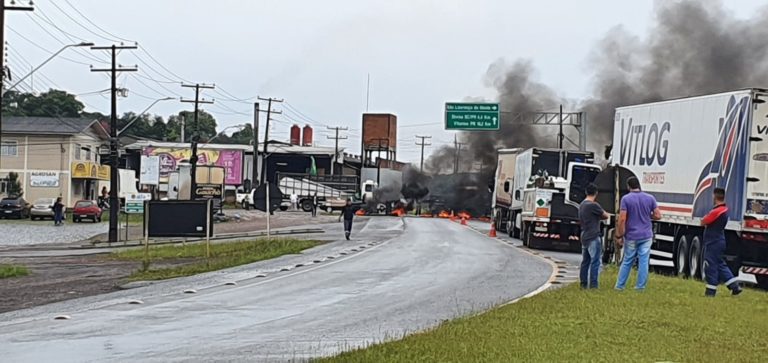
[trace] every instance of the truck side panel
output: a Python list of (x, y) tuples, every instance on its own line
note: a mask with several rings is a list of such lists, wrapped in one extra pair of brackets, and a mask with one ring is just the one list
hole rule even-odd
[(528, 182), (531, 176), (531, 173), (533, 161), (533, 149), (528, 149), (517, 155), (517, 158), (515, 166), (515, 174), (513, 182), (514, 187), (512, 191), (512, 199), (511, 208), (514, 209), (519, 210), (523, 208), (524, 191), (527, 187)]
[(639, 179), (645, 191), (655, 196), (666, 220), (691, 225), (698, 225), (698, 219), (712, 208), (712, 189), (716, 187), (726, 187), (731, 221), (741, 221), (743, 217), (746, 185), (746, 165), (751, 119), (751, 91), (734, 92), (618, 108), (615, 117), (612, 161), (629, 169)]
[[(753, 109), (753, 123), (751, 129), (748, 174), (746, 209), (746, 214), (752, 219), (744, 223), (747, 227), (764, 229), (768, 229), (768, 102), (756, 103)], [(768, 98), (768, 95), (762, 95), (763, 100)]]

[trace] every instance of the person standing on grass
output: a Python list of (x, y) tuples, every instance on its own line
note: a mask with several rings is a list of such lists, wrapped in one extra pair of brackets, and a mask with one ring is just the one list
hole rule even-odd
[(599, 271), (601, 264), (602, 249), (601, 228), (601, 220), (609, 219), (609, 215), (596, 201), (598, 191), (596, 184), (590, 183), (585, 187), (586, 195), (585, 200), (580, 204), (578, 213), (581, 227), (582, 260), (580, 268), (580, 284), (582, 288), (598, 288), (598, 283)]
[(638, 265), (637, 280), (635, 290), (645, 290), (648, 277), (651, 244), (653, 239), (652, 220), (661, 220), (661, 213), (654, 197), (648, 193), (642, 192), (639, 180), (635, 177), (630, 177), (627, 182), (630, 193), (621, 198), (620, 207), (620, 213), (615, 236), (617, 243), (624, 246), (624, 254), (615, 289), (624, 290), (632, 267), (637, 259)]
[(54, 224), (55, 226), (59, 226), (63, 224), (63, 216), (64, 206), (62, 201), (62, 197), (58, 197), (55, 202), (52, 208), (53, 208), (54, 216)]
[(339, 221), (344, 220), (345, 239), (350, 240), (353, 219), (356, 211), (354, 207), (353, 209), (352, 203), (350, 199), (348, 199), (345, 206), (343, 208), (340, 216), (339, 217)]
[(724, 259), (724, 252), (726, 247), (725, 228), (728, 221), (728, 209), (725, 202), (725, 190), (721, 188), (714, 188), (714, 208), (702, 219), (701, 224), (706, 227), (703, 235), (704, 247), (704, 262), (703, 267), (705, 274), (706, 285), (705, 296), (712, 297), (716, 296), (717, 286), (720, 282), (724, 282), (733, 295), (739, 295), (742, 291), (737, 280), (729, 268)]

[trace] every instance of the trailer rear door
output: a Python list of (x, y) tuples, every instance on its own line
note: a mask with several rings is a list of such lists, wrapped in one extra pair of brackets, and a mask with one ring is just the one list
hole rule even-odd
[(752, 124), (750, 136), (750, 146), (748, 171), (747, 196), (746, 211), (745, 226), (756, 228), (768, 228), (768, 95), (762, 95), (757, 97), (753, 104), (753, 111)]

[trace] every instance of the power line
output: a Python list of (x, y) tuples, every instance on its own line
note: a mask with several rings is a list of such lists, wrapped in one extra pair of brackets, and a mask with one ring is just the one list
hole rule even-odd
[(196, 171), (198, 159), (197, 151), (199, 138), (199, 124), (198, 120), (199, 116), (199, 104), (212, 104), (215, 102), (211, 100), (200, 99), (200, 93), (202, 89), (214, 89), (216, 86), (196, 83), (197, 84), (181, 84), (181, 87), (190, 88), (195, 88), (195, 96), (194, 100), (188, 100), (181, 98), (180, 101), (184, 103), (194, 103), (194, 133), (191, 139), (192, 141), (192, 154), (190, 158), (191, 170), (191, 185), (190, 200), (194, 198), (194, 194), (197, 188)]
[[(49, 54), (54, 54), (54, 52), (47, 49), (41, 46), (36, 42), (31, 40), (17, 31), (10, 27), (6, 28), (24, 40), (25, 40), (37, 48)], [(57, 57), (77, 64), (89, 66), (92, 64), (79, 61), (60, 55)]]
[(67, 0), (65, 0), (66, 3), (82, 17), (89, 23), (94, 26), (94, 27), (111, 36), (122, 41), (133, 42), (135, 43), (135, 41), (127, 39), (117, 36), (102, 28), (97, 24), (92, 21), (86, 16), (81, 12), (72, 4)]
[(73, 22), (90, 33), (100, 38), (109, 42), (115, 42), (115, 39), (111, 39), (103, 36), (93, 31), (89, 28), (83, 25), (71, 16), (60, 7), (57, 5), (55, 1), (51, 1), (50, 3), (55, 7), (63, 14)]
[[(276, 99), (271, 97), (267, 98), (257, 97), (258, 100), (264, 101), (268, 101), (268, 106), (266, 112), (267, 113), (265, 129), (264, 138), (263, 154), (262, 159), (262, 167), (261, 178), (260, 183), (263, 184), (265, 179), (268, 150), (267, 150), (271, 115), (273, 114), (282, 114), (282, 111), (272, 111), (272, 103), (282, 103), (285, 101), (281, 99)], [(270, 207), (271, 203), (267, 200), (265, 211), (269, 213), (271, 211)], [(269, 188), (268, 184), (266, 188)], [(261, 112), (265, 111), (259, 110)], [(253, 157), (256, 158), (256, 155)]]

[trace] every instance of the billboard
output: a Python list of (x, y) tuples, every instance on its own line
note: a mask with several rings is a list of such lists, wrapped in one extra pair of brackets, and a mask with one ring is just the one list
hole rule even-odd
[[(242, 184), (243, 167), (243, 150), (232, 150), (198, 149), (198, 165), (222, 166), (225, 170), (225, 184), (230, 185), (238, 185)], [(160, 182), (167, 182), (170, 173), (176, 171), (180, 163), (188, 163), (191, 157), (191, 148), (162, 148), (148, 147), (144, 149), (142, 154), (146, 156), (159, 156), (159, 172)]]
[(160, 168), (160, 156), (150, 156), (142, 155), (140, 162), (140, 184), (145, 185), (159, 185), (160, 176), (159, 172)]

